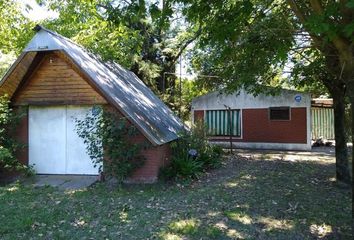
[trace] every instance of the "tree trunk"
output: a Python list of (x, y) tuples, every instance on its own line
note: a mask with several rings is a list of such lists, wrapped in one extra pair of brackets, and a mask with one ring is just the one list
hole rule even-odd
[[(351, 164), (352, 170), (351, 174), (352, 182), (352, 186), (354, 186), (354, 177), (353, 179), (354, 173), (354, 167), (353, 163), (354, 157), (354, 85), (353, 82), (350, 86), (350, 84), (348, 84), (347, 89), (348, 94), (350, 103), (351, 115), (351, 120), (350, 118), (351, 124), (351, 132), (352, 150), (351, 155), (352, 153), (351, 160)], [(353, 215), (354, 217), (354, 213), (353, 211)], [(354, 195), (354, 190), (353, 193)], [(354, 232), (354, 229), (353, 230)]]
[[(346, 92), (347, 97), (349, 98), (350, 106), (351, 120), (350, 118), (351, 125), (351, 129), (347, 129), (347, 131), (351, 131), (351, 139), (352, 145), (351, 158), (351, 162), (349, 162), (348, 166), (348, 168), (350, 163), (351, 167), (351, 180), (349, 175), (349, 180), (352, 186), (354, 186), (353, 181), (354, 171), (353, 167), (354, 155), (354, 103), (354, 60), (353, 62), (354, 56), (350, 56), (352, 57), (348, 59), (348, 61), (343, 63), (342, 65), (347, 67), (343, 70), (343, 75), (345, 80)], [(354, 217), (354, 212), (353, 215)], [(353, 231), (354, 233), (354, 228)]]
[(335, 144), (336, 166), (336, 177), (337, 181), (340, 181), (345, 183), (350, 184), (351, 180), (350, 179), (349, 167), (348, 158), (348, 151), (346, 138), (345, 119), (345, 102), (343, 94), (332, 94), (333, 96), (334, 109), (335, 127)]
[[(352, 145), (352, 149), (351, 164), (352, 172), (351, 176), (352, 180), (352, 186), (354, 186), (354, 163), (353, 165), (354, 159), (354, 118), (354, 97), (350, 100), (351, 106), (351, 127), (352, 135), (351, 133)], [(353, 212), (353, 218), (354, 216), (354, 210)], [(353, 193), (354, 195), (354, 190)], [(354, 229), (353, 230), (354, 232)]]

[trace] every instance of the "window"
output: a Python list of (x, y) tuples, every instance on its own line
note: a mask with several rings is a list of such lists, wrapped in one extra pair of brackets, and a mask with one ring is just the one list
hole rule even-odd
[[(208, 135), (213, 136), (229, 136), (231, 131), (232, 136), (235, 136), (240, 137), (241, 135), (241, 125), (240, 110), (207, 110), (206, 113), (206, 117), (205, 121), (207, 126), (208, 131)], [(229, 124), (231, 121), (231, 125)]]
[(269, 108), (269, 116), (270, 120), (290, 120), (290, 107), (273, 107)]

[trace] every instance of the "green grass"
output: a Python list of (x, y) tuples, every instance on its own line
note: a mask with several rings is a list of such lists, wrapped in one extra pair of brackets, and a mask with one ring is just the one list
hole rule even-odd
[(337, 184), (333, 180), (335, 167), (333, 158), (316, 157), (308, 161), (306, 155), (295, 161), (287, 161), (285, 157), (270, 156), (262, 154), (261, 157), (248, 158), (240, 157), (226, 159), (222, 168), (208, 174), (201, 179), (184, 185), (159, 184), (126, 186), (120, 189), (112, 190), (102, 184), (98, 184), (86, 190), (71, 192), (63, 192), (51, 187), (35, 188), (17, 183), (0, 188), (0, 239), (7, 239), (212, 239), (314, 239), (322, 237), (326, 239), (351, 239), (351, 193), (349, 189)]

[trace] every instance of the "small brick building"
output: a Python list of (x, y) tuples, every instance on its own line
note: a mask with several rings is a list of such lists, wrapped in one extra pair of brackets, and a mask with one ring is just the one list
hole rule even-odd
[(177, 133), (183, 129), (183, 124), (159, 98), (132, 72), (115, 63), (105, 63), (99, 58), (65, 37), (37, 25), (36, 34), (0, 82), (0, 95), (6, 94), (10, 97), (11, 105), (15, 108), (23, 108), (26, 114), (19, 127), (17, 137), (29, 146), (18, 156), (23, 163), (33, 165), (38, 174), (79, 174), (94, 175), (98, 174), (98, 169), (94, 167), (91, 160), (86, 152), (85, 145), (78, 136), (75, 129), (75, 119), (84, 117), (88, 113), (94, 111), (94, 106), (98, 105), (112, 109), (122, 115), (139, 130), (139, 136), (134, 137), (134, 141), (149, 141), (153, 146), (141, 152), (146, 160), (144, 165), (129, 178), (130, 181), (145, 182), (154, 182), (157, 178), (159, 168), (168, 163), (170, 156), (169, 143), (178, 138)]
[(307, 93), (282, 89), (279, 95), (273, 96), (269, 96), (261, 94), (255, 97), (242, 90), (237, 94), (225, 94), (218, 92), (213, 92), (193, 99), (192, 104), (192, 118), (193, 122), (199, 120), (205, 123), (208, 129), (209, 141), (227, 146), (230, 146), (230, 140), (235, 147), (240, 148), (276, 149), (291, 150), (311, 150), (311, 95)]

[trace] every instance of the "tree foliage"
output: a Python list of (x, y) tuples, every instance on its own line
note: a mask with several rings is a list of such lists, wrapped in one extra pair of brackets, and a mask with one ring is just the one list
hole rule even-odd
[[(54, 10), (59, 12), (59, 17), (45, 22), (45, 26), (73, 39), (96, 53), (100, 54), (105, 60), (110, 60), (115, 61), (134, 72), (150, 87), (158, 94), (165, 93), (174, 94), (175, 82), (175, 77), (169, 75), (165, 75), (166, 72), (175, 72), (175, 67), (177, 59), (190, 42), (194, 40), (197, 31), (192, 27), (185, 28), (178, 21), (183, 17), (177, 12), (171, 0), (157, 1), (134, 0), (126, 1), (118, 1), (96, 0), (91, 1), (69, 0), (64, 1), (52, 0), (41, 1), (41, 3)], [(170, 102), (174, 98), (169, 98)]]
[(15, 59), (15, 57), (13, 53), (3, 54), (0, 50), (0, 80), (4, 74), (5, 74), (7, 70), (10, 66), (11, 64)]
[(24, 16), (22, 12), (18, 1), (12, 0), (7, 1), (3, 0), (0, 0), (0, 46), (1, 46), (0, 50), (3, 54), (7, 54), (13, 52), (16, 54), (19, 54), (30, 39), (32, 35), (31, 27), (33, 23), (29, 19)]
[(336, 121), (336, 141), (337, 175), (338, 179), (348, 182), (350, 178), (349, 174), (344, 125), (345, 97), (349, 97), (353, 112), (354, 98), (354, 60), (353, 62), (354, 5), (354, 1), (314, 0), (299, 1), (291, 0), (229, 0), (225, 1), (179, 0), (185, 4), (185, 13), (189, 20), (201, 27), (202, 34), (196, 46), (193, 60), (195, 69), (204, 74), (220, 75), (220, 81), (206, 81), (202, 83), (212, 88), (222, 88), (232, 92), (242, 87), (255, 94), (268, 90), (262, 85), (272, 85), (276, 77), (288, 70), (290, 77), (275, 82), (277, 86), (281, 86), (284, 81), (290, 86), (306, 89), (326, 89), (334, 99)]
[(193, 65), (197, 71), (207, 75), (216, 75), (221, 77), (218, 79), (202, 79), (205, 86), (215, 89), (222, 88), (233, 90), (243, 87), (254, 93), (257, 93), (265, 89), (261, 86), (254, 83), (270, 85), (269, 84), (280, 72), (287, 62), (287, 52), (294, 46), (295, 42), (291, 35), (290, 31), (293, 20), (287, 13), (282, 6), (273, 1), (187, 1), (186, 13), (189, 20), (201, 26), (202, 33), (194, 52)]
[[(220, 75), (221, 87), (233, 90), (242, 86), (256, 92), (261, 89), (254, 83), (269, 84), (274, 77), (285, 71), (290, 71), (290, 77), (297, 81), (291, 82), (291, 86), (317, 85), (321, 84), (330, 87), (322, 78), (324, 74), (329, 75), (328, 80), (332, 83), (338, 79), (343, 72), (339, 62), (342, 55), (350, 54), (350, 49), (341, 54), (336, 44), (337, 40), (349, 48), (353, 30), (351, 1), (317, 1), (253, 0), (239, 1), (235, 0), (221, 1), (201, 1), (181, 0), (185, 5), (185, 13), (190, 21), (201, 26), (202, 34), (195, 48), (194, 61), (195, 70), (205, 73)], [(204, 82), (214, 87), (220, 87), (220, 83), (214, 80)], [(333, 61), (330, 67), (329, 60)], [(294, 5), (298, 12), (294, 11)]]
[(20, 172), (31, 173), (31, 168), (25, 165), (18, 161), (15, 154), (25, 146), (21, 143), (14, 138), (16, 131), (18, 125), (24, 114), (19, 110), (15, 113), (11, 107), (10, 109), (8, 97), (6, 95), (0, 97), (0, 173), (3, 171), (18, 171)]
[(6, 1), (0, 0), (0, 78), (2, 77), (11, 64), (15, 60), (15, 56), (19, 54), (25, 46), (33, 34), (31, 30), (32, 23), (29, 19), (24, 16), (22, 12), (18, 1), (12, 0)]

